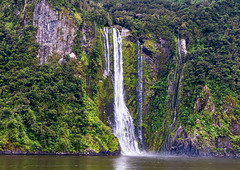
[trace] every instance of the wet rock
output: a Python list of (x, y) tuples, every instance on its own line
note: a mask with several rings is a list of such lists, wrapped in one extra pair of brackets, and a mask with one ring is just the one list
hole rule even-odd
[(220, 148), (232, 148), (231, 141), (229, 137), (219, 137), (217, 141), (217, 147)]
[(40, 63), (42, 64), (47, 62), (48, 58), (48, 56), (52, 55), (53, 53), (57, 53), (62, 59), (64, 55), (67, 55), (71, 53), (72, 49), (73, 41), (75, 37), (76, 25), (75, 27), (74, 22), (69, 20), (69, 18), (62, 13), (58, 11), (54, 11), (50, 6), (46, 0), (43, 0), (37, 4), (34, 10), (33, 19), (33, 26), (37, 27), (38, 29), (36, 37), (36, 41), (40, 44), (40, 48), (38, 56), (40, 59)]
[(142, 50), (146, 55), (151, 56), (152, 56), (152, 54), (153, 52), (147, 48), (148, 47), (143, 46)]
[(88, 55), (90, 55), (92, 48), (92, 41), (95, 35), (95, 31), (93, 30), (93, 26), (91, 24), (93, 23), (90, 23), (84, 22), (81, 30), (82, 35), (81, 40), (82, 48), (83, 52), (87, 54)]
[(200, 137), (198, 133), (202, 133), (200, 131), (196, 130), (195, 130), (193, 134), (187, 134), (182, 127), (183, 126), (179, 126), (171, 140), (170, 149), (171, 154), (183, 155), (194, 156), (205, 156), (210, 157), (208, 156), (215, 157), (239, 157), (238, 151), (234, 150), (233, 146), (231, 145), (231, 141), (230, 137), (219, 137), (214, 141), (210, 136), (210, 139), (204, 138), (204, 139)]
[(139, 13), (135, 15), (137, 19), (138, 18), (141, 18), (143, 15)]
[(121, 35), (122, 37), (126, 37), (130, 35), (130, 30), (126, 29), (127, 28), (122, 27), (121, 31), (120, 29)]
[[(206, 108), (210, 111), (215, 111), (215, 105), (209, 102), (211, 101), (209, 99), (211, 95), (209, 90), (208, 86), (204, 86), (202, 92), (203, 96), (201, 97), (198, 96), (196, 101), (195, 104), (194, 110), (198, 111), (196, 112), (200, 112), (205, 108)], [(209, 106), (210, 104), (211, 106), (211, 107)]]
[(186, 40), (185, 39), (181, 39), (180, 42), (181, 54), (185, 56), (187, 55), (186, 42)]
[(70, 56), (70, 58), (74, 59), (78, 59), (77, 58), (75, 53), (71, 53), (69, 56)]
[(238, 122), (240, 121), (235, 120), (231, 120), (231, 126), (229, 128), (232, 134), (235, 135), (240, 135), (240, 124)]

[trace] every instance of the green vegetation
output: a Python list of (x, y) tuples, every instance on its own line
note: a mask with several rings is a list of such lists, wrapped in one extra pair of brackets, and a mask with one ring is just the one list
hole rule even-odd
[[(88, 149), (98, 151), (113, 151), (117, 149), (118, 143), (110, 128), (106, 126), (113, 117), (113, 90), (111, 77), (103, 79), (103, 47), (100, 29), (104, 26), (120, 25), (130, 30), (131, 34), (123, 43), (124, 77), (124, 85), (126, 94), (126, 103), (136, 123), (137, 116), (136, 93), (136, 46), (137, 38), (150, 52), (149, 57), (154, 63), (159, 62), (156, 69), (144, 60), (144, 120), (143, 124), (147, 146), (153, 150), (158, 150), (163, 140), (164, 130), (172, 121), (172, 116), (170, 112), (171, 94), (168, 94), (168, 88), (173, 78), (174, 69), (182, 69), (181, 75), (177, 73), (178, 81), (181, 77), (178, 91), (176, 128), (181, 124), (185, 132), (200, 135), (198, 140), (208, 145), (212, 139), (215, 146), (220, 138), (230, 138), (233, 148), (239, 151), (239, 138), (240, 134), (235, 128), (240, 128), (240, 95), (240, 67), (239, 63), (240, 49), (240, 4), (238, 0), (223, 0), (219, 1), (207, 0), (96, 0), (71, 1), (63, 0), (49, 0), (51, 7), (62, 12), (75, 20), (79, 29), (74, 40), (73, 52), (78, 56), (76, 60), (65, 57), (65, 63), (61, 65), (58, 62), (59, 55), (50, 56), (48, 64), (40, 65), (37, 57), (39, 46), (35, 41), (36, 29), (32, 24), (33, 9), (38, 1), (33, 1), (25, 4), (24, 0), (7, 1), (3, 0), (0, 4), (0, 120), (0, 150), (9, 149), (13, 150), (44, 151), (52, 152), (57, 151), (67, 151), (76, 152)], [(188, 54), (182, 58), (181, 68), (175, 68), (174, 59), (177, 55), (176, 37), (179, 32), (180, 38), (186, 39)], [(162, 45), (160, 40), (165, 40), (170, 52), (168, 56), (154, 44)], [(84, 45), (83, 40), (83, 34), (87, 37)], [(211, 150), (222, 150), (214, 146)], [(159, 61), (155, 60), (155, 56), (159, 56)], [(85, 28), (85, 34), (81, 30)], [(166, 119), (170, 120), (165, 123)]]
[[(2, 151), (7, 149), (11, 150), (30, 151), (63, 152), (77, 152), (91, 150), (96, 152), (105, 151), (115, 152), (118, 146), (118, 141), (111, 132), (111, 129), (104, 124), (99, 118), (98, 111), (94, 101), (98, 93), (94, 91), (96, 83), (87, 88), (85, 80), (88, 75), (96, 75), (97, 67), (102, 67), (93, 63), (101, 63), (99, 51), (102, 51), (101, 40), (96, 40), (97, 44), (91, 53), (91, 59), (86, 58), (90, 64), (82, 66), (74, 60), (66, 62), (61, 66), (58, 62), (59, 56), (55, 54), (49, 57), (49, 64), (40, 65), (37, 57), (39, 46), (35, 41), (36, 29), (29, 22), (27, 27), (21, 27), (21, 18), (17, 17), (14, 12), (14, 7), (22, 5), (6, 2), (11, 8), (6, 8), (4, 3), (0, 5), (3, 10), (0, 16), (0, 88), (0, 150)], [(77, 40), (73, 49), (78, 56), (78, 60), (85, 62), (82, 56), (83, 53)], [(81, 74), (88, 66), (92, 68), (86, 75)], [(77, 38), (81, 36), (79, 32)]]
[(124, 80), (124, 88), (127, 95), (126, 94), (126, 98), (127, 102), (126, 103), (129, 110), (134, 120), (136, 120), (137, 112), (136, 92), (137, 79), (136, 72), (137, 72), (136, 65), (137, 55), (136, 43), (134, 44), (131, 42), (123, 40), (123, 62)]

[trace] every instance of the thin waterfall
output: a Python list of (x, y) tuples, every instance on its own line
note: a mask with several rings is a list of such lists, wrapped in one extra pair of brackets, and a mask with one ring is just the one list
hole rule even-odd
[(114, 28), (113, 29), (113, 47), (114, 69), (114, 108), (115, 124), (114, 133), (115, 135), (119, 140), (120, 145), (122, 154), (129, 155), (139, 154), (140, 152), (137, 141), (134, 134), (134, 127), (132, 118), (125, 103), (124, 98), (123, 78), (123, 74), (122, 47), (122, 38), (120, 32)]
[(137, 98), (138, 116), (138, 129), (137, 127), (138, 138), (143, 150), (144, 150), (143, 140), (142, 127), (142, 123), (143, 105), (143, 58), (141, 54), (141, 50), (140, 43), (138, 40), (137, 52), (137, 84)]
[[(178, 58), (176, 59), (176, 63), (174, 75), (173, 82), (173, 94), (171, 100), (172, 100), (171, 109), (171, 114), (173, 111), (173, 121), (170, 126), (168, 133), (165, 138), (164, 142), (161, 149), (162, 152), (169, 152), (170, 150), (170, 144), (171, 132), (174, 124), (175, 124), (177, 116), (177, 103), (178, 89), (180, 80), (181, 70), (181, 46), (179, 37), (179, 33), (178, 36), (177, 40), (178, 46)], [(177, 74), (179, 74), (179, 77), (177, 77)]]
[(180, 61), (181, 59), (181, 47), (179, 35), (178, 33), (178, 55)]
[(103, 32), (101, 29), (102, 34), (102, 38), (104, 51), (104, 67), (103, 74), (105, 80), (106, 78), (110, 73), (110, 53), (109, 46), (110, 48), (109, 41), (109, 31), (107, 27), (104, 27)]

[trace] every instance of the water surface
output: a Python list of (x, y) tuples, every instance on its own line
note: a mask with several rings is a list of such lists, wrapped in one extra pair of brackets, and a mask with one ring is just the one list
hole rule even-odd
[(57, 156), (6, 156), (2, 155), (0, 158), (0, 169), (3, 170), (83, 170), (122, 170), (126, 169), (128, 170), (132, 169), (141, 170), (157, 170), (155, 169), (162, 170), (240, 170), (240, 160), (238, 159), (209, 158), (192, 158), (186, 157), (164, 156), (157, 155), (136, 157), (137, 156), (119, 156), (115, 157), (105, 156), (100, 157), (96, 156)]

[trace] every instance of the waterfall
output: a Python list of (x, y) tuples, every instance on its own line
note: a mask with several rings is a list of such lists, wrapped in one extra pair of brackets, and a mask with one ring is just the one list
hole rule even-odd
[(137, 78), (138, 76), (137, 83), (137, 97), (138, 115), (138, 129), (137, 127), (138, 138), (143, 149), (144, 149), (143, 141), (142, 128), (142, 122), (143, 104), (143, 58), (141, 54), (141, 50), (140, 43), (138, 40), (137, 53)]
[(179, 33), (178, 35), (178, 40), (177, 38), (178, 44), (178, 55), (180, 61), (181, 59), (181, 46), (179, 37)]
[(110, 73), (110, 53), (109, 46), (110, 48), (109, 41), (109, 31), (107, 27), (104, 27), (104, 30), (100, 32), (102, 32), (102, 37), (104, 52), (104, 67), (103, 74), (105, 80), (106, 78)]
[[(175, 124), (177, 116), (177, 103), (178, 89), (180, 80), (181, 70), (181, 47), (180, 43), (179, 34), (178, 35), (177, 41), (178, 47), (178, 58), (176, 60), (175, 73), (174, 71), (173, 86), (172, 84), (173, 90), (173, 94), (171, 100), (172, 100), (171, 109), (171, 114), (173, 111), (173, 121), (170, 126), (169, 129), (168, 133), (165, 138), (164, 142), (161, 149), (162, 152), (169, 152), (170, 146), (170, 142), (171, 132), (174, 124)], [(179, 76), (177, 79), (177, 74), (179, 74)], [(165, 124), (166, 125), (167, 124), (167, 119)], [(165, 130), (166, 128), (166, 126), (165, 126)]]
[(123, 74), (122, 47), (122, 40), (120, 32), (114, 28), (113, 29), (113, 46), (114, 68), (114, 108), (115, 124), (114, 133), (115, 135), (119, 140), (120, 145), (122, 154), (129, 155), (134, 154), (138, 154), (140, 153), (136, 139), (134, 133), (134, 127), (132, 118), (125, 103), (124, 99), (123, 78)]

